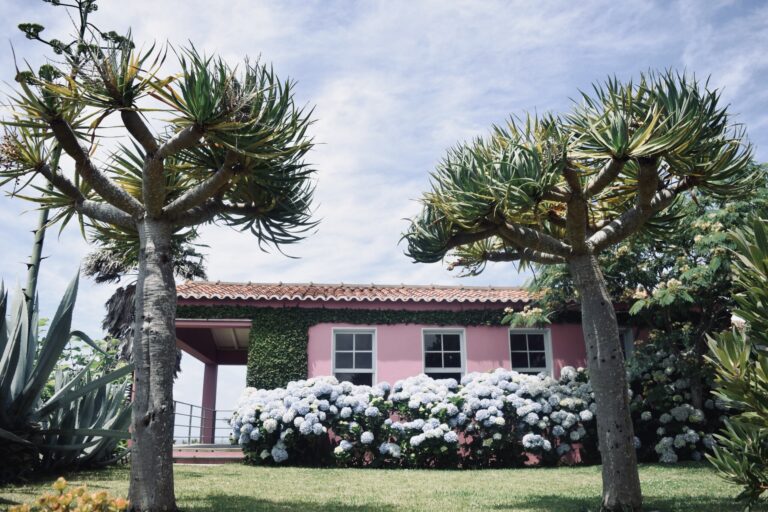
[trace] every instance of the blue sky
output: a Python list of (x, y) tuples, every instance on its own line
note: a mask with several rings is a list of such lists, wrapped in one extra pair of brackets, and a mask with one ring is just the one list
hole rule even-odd
[[(760, 161), (768, 159), (768, 2), (751, 1), (616, 2), (612, 1), (552, 2), (367, 1), (263, 2), (233, 0), (223, 3), (194, 0), (132, 1), (102, 0), (94, 21), (101, 27), (123, 32), (130, 27), (137, 42), (194, 43), (201, 51), (220, 54), (234, 64), (247, 56), (271, 62), (280, 76), (296, 79), (298, 101), (316, 108), (313, 135), (318, 146), (307, 157), (317, 170), (317, 216), (321, 221), (318, 233), (288, 251), (300, 259), (288, 259), (278, 253), (262, 253), (250, 236), (214, 226), (202, 230), (210, 279), (228, 281), (427, 283), (516, 285), (525, 280), (508, 265), (493, 266), (483, 276), (459, 281), (441, 265), (414, 265), (403, 256), (398, 240), (408, 218), (419, 210), (415, 200), (428, 185), (428, 173), (451, 144), (487, 132), (492, 123), (502, 123), (511, 113), (565, 111), (579, 91), (611, 74), (627, 80), (644, 70), (672, 68), (710, 78), (711, 86), (721, 88), (736, 121), (745, 124)], [(33, 0), (0, 0), (0, 31), (6, 39), (0, 52), (0, 78), (8, 84), (13, 76), (12, 43), (18, 58), (40, 63), (41, 48), (28, 42), (15, 27), (20, 22), (35, 21), (47, 26), (46, 32), (64, 38), (72, 26), (61, 10)], [(41, 281), (42, 315), (51, 316), (60, 294), (90, 248), (74, 228), (47, 239)], [(1, 197), (0, 226), (4, 248), (0, 255), (0, 277), (10, 286), (22, 281), (36, 215), (20, 200)], [(104, 304), (112, 288), (82, 281), (75, 326), (97, 335)], [(175, 391), (181, 400), (199, 402), (201, 366), (187, 356)], [(219, 386), (220, 408), (233, 403), (242, 385), (241, 369), (223, 369)]]

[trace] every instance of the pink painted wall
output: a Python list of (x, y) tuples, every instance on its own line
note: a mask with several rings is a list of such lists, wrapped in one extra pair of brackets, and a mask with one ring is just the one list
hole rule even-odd
[(559, 377), (561, 368), (565, 366), (582, 367), (586, 367), (586, 351), (581, 324), (553, 324), (549, 326), (551, 336), (553, 359), (553, 367), (555, 377)]
[[(309, 328), (308, 359), (308, 377), (332, 375), (332, 340), (334, 328), (371, 328), (376, 330), (376, 356), (375, 371), (377, 381), (386, 381), (391, 383), (423, 372), (422, 329), (429, 328), (461, 329), (463, 326), (431, 326), (418, 324), (377, 325), (369, 326), (322, 323)], [(511, 368), (508, 332), (508, 327), (465, 327), (466, 372), (489, 371), (499, 367)], [(554, 376), (558, 377), (562, 366), (586, 366), (585, 351), (580, 324), (557, 324), (549, 327), (552, 345), (552, 359)]]

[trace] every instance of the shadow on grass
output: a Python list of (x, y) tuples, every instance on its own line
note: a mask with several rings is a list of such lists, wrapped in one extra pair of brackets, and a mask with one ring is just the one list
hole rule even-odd
[[(597, 512), (599, 508), (599, 499), (558, 495), (534, 495), (522, 497), (507, 505), (497, 505), (491, 508), (495, 510), (534, 511), (579, 512)], [(677, 500), (645, 498), (643, 506), (644, 510), (654, 512), (686, 512), (690, 511), (703, 512), (741, 512), (744, 508), (732, 499), (723, 497), (691, 497)]]
[(273, 501), (256, 497), (236, 496), (221, 494), (212, 494), (205, 497), (179, 500), (181, 508), (186, 512), (230, 511), (235, 512), (241, 511), (256, 512), (282, 512), (291, 511), (314, 512), (328, 511), (341, 512), (394, 512), (399, 509), (393, 506), (375, 503), (366, 505), (352, 505), (339, 501), (333, 501), (322, 503), (299, 501)]

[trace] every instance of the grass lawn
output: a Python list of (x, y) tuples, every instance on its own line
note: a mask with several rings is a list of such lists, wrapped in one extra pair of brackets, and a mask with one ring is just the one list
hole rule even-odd
[[(545, 512), (582, 512), (596, 510), (600, 489), (600, 467), (553, 468), (469, 471), (271, 468), (236, 465), (206, 466), (176, 465), (176, 491), (179, 504), (184, 511), (307, 511), (330, 510), (345, 512), (381, 511), (460, 511), (467, 510)], [(732, 502), (738, 488), (718, 478), (707, 464), (687, 464), (675, 466), (642, 465), (641, 476), (648, 511), (736, 512), (742, 509)], [(128, 468), (117, 468), (96, 472), (86, 472), (70, 474), (67, 480), (76, 485), (86, 483), (93, 490), (106, 489), (117, 495), (126, 496), (128, 484)], [(0, 487), (0, 506), (32, 500), (35, 495), (50, 489), (48, 481), (32, 485)]]

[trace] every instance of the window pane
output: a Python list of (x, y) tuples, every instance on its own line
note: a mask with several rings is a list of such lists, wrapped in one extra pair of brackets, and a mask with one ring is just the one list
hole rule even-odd
[(511, 334), (510, 339), (511, 351), (526, 351), (527, 349), (526, 338), (526, 334)]
[(544, 351), (544, 338), (543, 334), (528, 334), (528, 346), (529, 350), (534, 351)]
[(353, 350), (353, 334), (349, 333), (336, 333), (336, 350)]
[(351, 382), (356, 385), (372, 385), (373, 374), (369, 373), (358, 373), (344, 372), (340, 372), (335, 374), (336, 378), (340, 381), (346, 381)]
[(435, 334), (424, 334), (424, 343), (425, 351), (437, 351), (441, 350), (441, 346), (440, 337)]
[(335, 364), (336, 368), (353, 368), (353, 354), (350, 352), (337, 352), (335, 355)]
[(459, 352), (445, 352), (444, 355), (444, 368), (461, 368), (461, 358)]
[(461, 378), (462, 377), (460, 373), (440, 373), (434, 372), (436, 373), (427, 373), (427, 377), (428, 376), (434, 379), (445, 379), (452, 378), (460, 382)]
[(544, 352), (530, 352), (530, 368), (542, 368), (546, 367), (546, 360)]
[(359, 351), (362, 350), (368, 351), (372, 350), (372, 343), (373, 335), (369, 333), (364, 333), (360, 334), (355, 334), (355, 350)]
[(443, 349), (446, 351), (460, 351), (460, 334), (444, 334), (443, 337)]
[(425, 355), (425, 367), (430, 368), (442, 368), (442, 362), (441, 353), (437, 352), (426, 352)]
[(356, 352), (355, 355), (355, 369), (372, 369), (372, 352)]
[(511, 354), (512, 364), (512, 368), (525, 368), (529, 367), (527, 353), (523, 352), (514, 352)]

